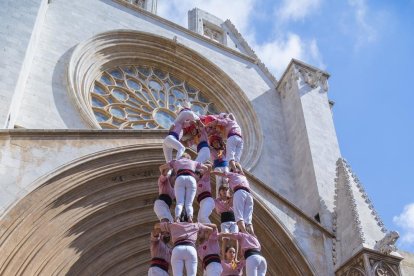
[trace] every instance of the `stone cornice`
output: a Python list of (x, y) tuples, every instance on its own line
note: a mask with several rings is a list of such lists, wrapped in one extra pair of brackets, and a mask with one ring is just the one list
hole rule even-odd
[(256, 54), (255, 52), (237, 29), (233, 23), (228, 19), (224, 23), (230, 30), (235, 36), (236, 38), (243, 47), (247, 52), (249, 56), (250, 56), (256, 60), (255, 64), (256, 63), (261, 71), (269, 78), (272, 83), (276, 86), (278, 85), (278, 82), (274, 75), (272, 74), (266, 66), (260, 59)]
[(112, 138), (116, 139), (129, 138), (134, 138), (163, 139), (168, 132), (168, 130), (144, 130), (146, 131), (138, 130), (115, 130), (78, 129), (11, 129), (9, 130), (0, 130), (0, 140), (8, 139), (13, 138), (58, 138), (78, 138), (82, 137), (87, 138)]
[(166, 19), (162, 17), (156, 15), (148, 11), (141, 9), (134, 5), (122, 0), (111, 0), (117, 3), (130, 9), (143, 15), (160, 22), (172, 28), (182, 32), (193, 37), (225, 51), (243, 59), (256, 64), (256, 59), (237, 51), (230, 48), (220, 43), (214, 41), (190, 30), (184, 27)]
[(293, 78), (297, 80), (297, 79), (302, 78), (304, 82), (308, 84), (310, 87), (314, 88), (320, 85), (326, 93), (328, 90), (328, 86), (327, 81), (330, 76), (327, 72), (305, 63), (296, 59), (292, 59), (284, 72), (281, 77), (276, 88), (279, 92), (283, 94), (287, 84), (292, 85), (291, 82)]
[[(335, 275), (341, 276), (344, 275), (351, 275), (347, 271), (357, 263), (359, 258), (361, 262), (362, 261), (372, 259), (368, 263), (363, 266), (364, 270), (366, 270), (366, 266), (369, 266), (373, 270), (373, 266), (374, 262), (372, 260), (373, 258), (377, 262), (384, 262), (391, 265), (394, 265), (397, 271), (399, 270), (398, 268), (399, 264), (403, 257), (396, 255), (384, 255), (374, 250), (367, 248), (362, 248), (353, 256), (347, 260), (339, 267), (335, 271)], [(389, 274), (366, 274), (369, 275), (391, 275)]]

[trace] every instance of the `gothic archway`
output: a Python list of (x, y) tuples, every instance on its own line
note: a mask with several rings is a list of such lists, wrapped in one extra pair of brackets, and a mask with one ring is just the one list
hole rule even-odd
[[(156, 220), (152, 204), (157, 195), (158, 165), (164, 161), (160, 144), (148, 144), (147, 145), (123, 147), (96, 153), (74, 161), (52, 173), (45, 179), (39, 179), (37, 188), (17, 203), (3, 218), (0, 225), (0, 275), (143, 275), (148, 268), (149, 252), (149, 232)], [(263, 253), (268, 261), (268, 275), (313, 275), (309, 265), (298, 250), (291, 237), (284, 231), (282, 226), (266, 211), (266, 207), (255, 201), (254, 222), (258, 236), (263, 246)]]

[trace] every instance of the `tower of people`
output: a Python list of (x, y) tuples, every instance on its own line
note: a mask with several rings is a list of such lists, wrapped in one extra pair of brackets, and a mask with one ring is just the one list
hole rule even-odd
[[(169, 275), (170, 266), (174, 276), (183, 275), (196, 276), (198, 261), (202, 263), (203, 275), (209, 276), (230, 275), (266, 275), (267, 263), (260, 251), (261, 246), (255, 234), (252, 222), (253, 200), (248, 181), (239, 162), (243, 149), (242, 131), (233, 114), (222, 113), (214, 115), (203, 115), (199, 116), (192, 111), (190, 104), (186, 103), (177, 113), (177, 117), (171, 126), (168, 134), (163, 143), (163, 150), (166, 163), (160, 166), (160, 176), (158, 180), (159, 195), (154, 204), (154, 210), (160, 222), (155, 224), (151, 234), (151, 258), (148, 276), (158, 276)], [(214, 210), (219, 214), (221, 221), (220, 227), (210, 221), (210, 216)], [(197, 157), (193, 161), (189, 154), (185, 153), (186, 147), (197, 149)], [(193, 203), (196, 198), (199, 204), (198, 217), (194, 218)], [(212, 191), (210, 180), (213, 175), (216, 180), (216, 190)], [(175, 207), (171, 213), (171, 208), (175, 200)], [(176, 150), (175, 160), (172, 150)]]

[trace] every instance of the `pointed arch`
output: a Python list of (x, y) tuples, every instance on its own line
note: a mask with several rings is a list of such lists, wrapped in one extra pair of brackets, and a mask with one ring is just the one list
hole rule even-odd
[[(72, 162), (37, 181), (37, 188), (21, 200), (8, 212), (0, 223), (0, 275), (18, 275), (28, 273), (32, 275), (119, 275), (140, 275), (148, 269), (149, 251), (148, 235), (157, 218), (153, 212), (153, 202), (157, 196), (158, 165), (164, 162), (160, 144), (145, 144), (147, 145), (121, 147), (92, 154)], [(263, 247), (262, 251), (268, 262), (268, 275), (314, 275), (307, 262), (297, 249), (292, 238), (283, 230), (283, 226), (267, 212), (265, 206), (256, 201), (253, 223)], [(212, 218), (217, 222), (218, 215)]]

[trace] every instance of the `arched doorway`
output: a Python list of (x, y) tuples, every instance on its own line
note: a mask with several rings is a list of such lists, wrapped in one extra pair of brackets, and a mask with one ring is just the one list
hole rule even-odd
[[(157, 220), (153, 210), (153, 202), (157, 195), (158, 165), (164, 162), (160, 144), (148, 144), (146, 145), (122, 147), (94, 154), (77, 160), (56, 171), (46, 179), (39, 180), (38, 187), (14, 206), (5, 216), (0, 223), (0, 275), (144, 275), (148, 268), (149, 252), (149, 231)], [(314, 275), (292, 240), (286, 233), (281, 225), (267, 212), (265, 207), (256, 201), (254, 216), (255, 229), (262, 244), (264, 255), (268, 262), (268, 275)]]

